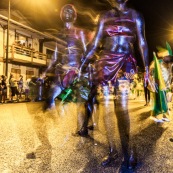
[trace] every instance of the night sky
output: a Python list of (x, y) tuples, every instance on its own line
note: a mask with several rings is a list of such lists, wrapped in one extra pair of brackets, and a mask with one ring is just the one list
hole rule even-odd
[[(25, 0), (25, 2), (20, 0), (11, 0), (11, 9), (19, 9), (22, 14), (28, 18), (34, 28), (43, 31), (49, 31), (46, 29), (58, 30), (62, 27), (62, 23), (59, 17), (59, 13), (62, 6), (66, 3), (71, 3), (75, 5), (78, 10), (78, 18), (76, 24), (77, 26), (92, 29), (94, 26), (91, 20), (91, 18), (88, 14), (92, 14), (92, 16), (96, 16), (96, 15), (104, 10), (110, 9), (110, 5), (109, 5), (108, 1), (104, 0), (38, 0)], [(166, 41), (173, 47), (173, 0), (128, 0), (128, 6), (132, 7), (144, 15), (145, 23), (146, 38), (148, 43), (149, 49), (149, 56), (150, 62), (152, 59), (152, 52), (156, 50), (156, 46), (160, 46), (165, 47)], [(0, 0), (0, 10), (8, 7), (7, 0)]]
[(173, 0), (129, 0), (129, 3), (138, 11), (143, 14), (145, 20), (145, 24), (146, 38), (148, 43), (149, 49), (150, 61), (151, 61), (153, 57), (152, 55), (153, 51), (156, 51), (156, 46), (161, 46), (165, 48), (166, 46), (166, 41), (170, 44), (173, 49)]

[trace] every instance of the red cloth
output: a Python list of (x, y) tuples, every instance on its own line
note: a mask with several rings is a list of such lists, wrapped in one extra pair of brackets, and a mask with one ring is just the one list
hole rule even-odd
[[(114, 84), (118, 75), (118, 74), (121, 69), (127, 79), (131, 79), (131, 78), (130, 74), (133, 75), (137, 72), (137, 68), (136, 61), (133, 56), (128, 54), (129, 55), (123, 54), (125, 55), (119, 54), (117, 54), (105, 53), (101, 55), (99, 60), (96, 61), (96, 82), (102, 84), (107, 84), (108, 81), (110, 81)], [(128, 74), (130, 75), (127, 75)]]

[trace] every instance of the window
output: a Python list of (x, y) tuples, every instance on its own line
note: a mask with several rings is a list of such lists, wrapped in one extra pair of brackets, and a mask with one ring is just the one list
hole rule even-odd
[(52, 57), (54, 53), (55, 52), (49, 49), (46, 49), (47, 58), (50, 59), (52, 59)]
[(11, 68), (11, 72), (14, 76), (15, 79), (19, 79), (19, 77), (21, 73), (21, 69)]
[(31, 78), (33, 75), (34, 77), (34, 71), (30, 70), (26, 70), (26, 79)]

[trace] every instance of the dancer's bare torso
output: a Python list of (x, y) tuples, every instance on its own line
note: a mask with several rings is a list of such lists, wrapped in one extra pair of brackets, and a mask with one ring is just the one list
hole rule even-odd
[(62, 49), (62, 58), (60, 63), (66, 68), (67, 67), (71, 68), (69, 67), (79, 68), (81, 63), (81, 59), (83, 56), (84, 49), (83, 46), (81, 39), (80, 32), (78, 32), (75, 28), (73, 29), (69, 29), (71, 30), (65, 29), (63, 34), (63, 38), (67, 45), (66, 48)]
[(56, 66), (56, 70), (55, 73), (59, 76), (57, 79), (61, 78), (60, 79), (62, 80), (58, 81), (60, 85), (61, 85), (65, 88), (70, 86), (69, 85), (73, 83), (75, 79), (78, 75), (80, 66), (81, 66), (83, 54), (84, 54), (84, 45), (81, 38), (83, 35), (83, 31), (79, 30), (78, 30), (74, 27), (70, 27), (72, 28), (65, 28), (62, 33), (61, 36), (66, 45), (61, 49), (61, 54), (59, 57), (58, 62)]
[(133, 45), (136, 39), (136, 26), (134, 16), (134, 12), (133, 10), (129, 10), (122, 12), (114, 10), (110, 10), (106, 15), (105, 14), (101, 20), (101, 24), (103, 29), (102, 33), (101, 33), (103, 41), (102, 44), (103, 52), (107, 52), (115, 54), (120, 53), (125, 54), (132, 53), (133, 51)]

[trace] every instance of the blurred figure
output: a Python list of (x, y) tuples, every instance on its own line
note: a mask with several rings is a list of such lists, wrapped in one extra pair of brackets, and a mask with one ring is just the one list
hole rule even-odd
[(24, 83), (24, 89), (25, 97), (25, 101), (30, 101), (29, 95), (30, 89), (29, 84), (31, 80), (29, 77)]
[(136, 76), (133, 81), (130, 85), (131, 89), (132, 99), (134, 99), (134, 101), (137, 97), (137, 85), (138, 81)]
[[(138, 44), (146, 72), (148, 75), (148, 48), (144, 32), (144, 22), (143, 18), (139, 13), (132, 9), (126, 7), (127, 0), (115, 0), (115, 3), (117, 6), (101, 15), (98, 28), (96, 34), (95, 38), (92, 45), (88, 50), (83, 64), (88, 64), (93, 57), (94, 53), (99, 49), (101, 50), (98, 54), (100, 59), (95, 62), (96, 70), (95, 82), (102, 87), (103, 97), (100, 101), (104, 107), (104, 124), (106, 128), (106, 132), (109, 145), (109, 151), (108, 155), (104, 158), (102, 162), (102, 166), (110, 166), (117, 158), (117, 152), (115, 144), (115, 132), (114, 134), (115, 126), (114, 114), (113, 110), (115, 110), (118, 122), (118, 125), (121, 141), (123, 155), (123, 159), (122, 168), (125, 167), (129, 169), (135, 168), (137, 163), (133, 152), (130, 152), (130, 148), (129, 144), (130, 140), (130, 120), (128, 110), (128, 95), (130, 82), (133, 80), (133, 77), (137, 70), (136, 61), (134, 57), (134, 44), (136, 40)], [(122, 70), (124, 75), (122, 78), (118, 78), (118, 73)], [(115, 106), (116, 107), (112, 108), (110, 106), (114, 104), (113, 97), (116, 93)], [(111, 88), (115, 87), (115, 91)], [(83, 70), (84, 66), (80, 69)], [(146, 79), (148, 77), (146, 74)]]
[(2, 103), (5, 103), (7, 98), (7, 81), (6, 83), (7, 77), (3, 75), (1, 76), (2, 80), (1, 82), (2, 92)]
[(146, 81), (146, 76), (145, 78), (146, 73), (144, 73), (144, 89), (145, 101), (147, 103), (143, 106), (148, 106), (150, 103), (150, 92), (148, 88), (148, 81)]
[(88, 135), (88, 132), (86, 131), (81, 132), (80, 130), (84, 122), (85, 116), (85, 103), (88, 98), (88, 79), (83, 75), (81, 76), (78, 72), (82, 62), (82, 59), (86, 50), (86, 43), (84, 31), (74, 26), (77, 16), (76, 10), (74, 6), (70, 4), (66, 4), (61, 8), (60, 17), (63, 22), (64, 26), (63, 30), (59, 33), (59, 37), (63, 40), (60, 48), (58, 49), (61, 53), (61, 55), (58, 51), (58, 56), (53, 57), (52, 61), (49, 68), (54, 68), (54, 79), (49, 89), (45, 103), (44, 110), (55, 108), (55, 98), (59, 96), (61, 97), (62, 101), (66, 100), (71, 93), (77, 102), (77, 114), (78, 118), (77, 127), (77, 134), (84, 136)]
[(88, 98), (88, 99), (85, 104), (85, 115), (86, 115), (82, 126), (80, 130), (78, 131), (79, 135), (83, 136), (88, 134), (88, 130), (94, 130), (98, 128), (98, 117), (97, 112), (99, 103), (97, 99), (98, 94), (97, 89), (97, 87), (94, 82), (94, 78), (95, 68), (93, 64), (89, 64), (88, 69), (89, 78), (90, 92)]
[(19, 77), (18, 84), (19, 98), (22, 98), (23, 88), (23, 82), (24, 84), (23, 80), (23, 76), (21, 74)]
[(51, 81), (49, 77), (47, 76), (44, 77), (43, 90), (43, 95), (44, 101), (47, 97), (48, 93), (48, 91), (51, 85)]
[(142, 96), (143, 88), (143, 83), (141, 79), (137, 79), (136, 82), (136, 89), (135, 87), (136, 91), (136, 98), (138, 98), (138, 99)]
[(2, 79), (0, 75), (0, 103), (2, 103)]
[(37, 94), (38, 91), (37, 86), (37, 77), (36, 76), (32, 76), (30, 81), (29, 82), (29, 97), (31, 100), (31, 101), (35, 102), (37, 97), (38, 92)]
[(36, 101), (42, 101), (43, 99), (43, 84), (44, 82), (42, 78), (38, 78), (36, 82), (37, 86), (37, 92)]
[[(160, 122), (160, 123), (165, 121), (168, 122), (170, 121), (168, 117), (169, 115), (168, 102), (166, 96), (166, 81), (165, 81), (163, 73), (162, 72), (164, 68), (166, 71), (166, 72), (170, 70), (167, 68), (162, 60), (158, 60), (155, 54), (154, 55), (154, 66), (150, 65), (150, 71), (153, 71), (149, 73), (153, 75), (154, 82), (156, 87), (156, 91), (154, 93), (154, 103), (153, 108), (151, 112), (151, 116), (150, 118), (154, 120), (156, 122)], [(157, 117), (161, 114), (162, 115), (162, 119), (161, 119)]]
[(17, 85), (17, 80), (15, 79), (13, 74), (11, 74), (9, 80), (11, 94), (10, 98), (11, 96), (10, 101), (13, 102), (14, 100), (13, 101), (14, 97), (15, 95), (18, 103), (19, 101), (19, 92), (17, 88), (18, 84)]
[(172, 101), (173, 93), (171, 92), (171, 88), (169, 88), (168, 90), (167, 88), (166, 96), (168, 104), (168, 108), (170, 112), (172, 109)]
[[(68, 94), (71, 94), (72, 89), (77, 100), (77, 129), (75, 133), (79, 134), (78, 131), (83, 124), (85, 115), (85, 98), (87, 98), (85, 94), (87, 90), (88, 81), (85, 77), (78, 74), (80, 65), (81, 65), (83, 56), (86, 49), (84, 34), (84, 32), (74, 26), (74, 22), (75, 22), (77, 17), (76, 10), (74, 6), (70, 4), (66, 4), (61, 8), (60, 17), (63, 22), (64, 26), (63, 30), (59, 34), (59, 36), (62, 40), (62, 44), (58, 50), (58, 53), (57, 53), (55, 49), (55, 54), (51, 61), (49, 66), (45, 73), (52, 71), (53, 80), (52, 81), (49, 89), (47, 95), (43, 109), (47, 113), (51, 112), (51, 117), (56, 116), (55, 99), (62, 94), (62, 102), (67, 98)], [(67, 93), (61, 94), (68, 89)], [(44, 78), (47, 74), (43, 74)], [(73, 88), (70, 87), (73, 85)], [(88, 134), (84, 134), (84, 136)], [(53, 116), (52, 114), (53, 111)], [(30, 152), (29, 155), (30, 157)]]

